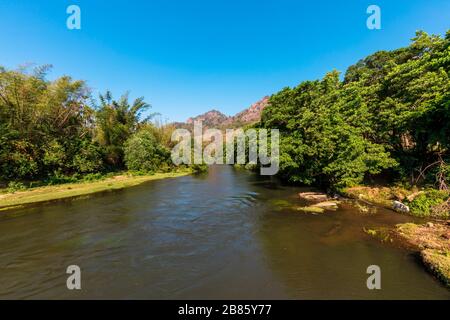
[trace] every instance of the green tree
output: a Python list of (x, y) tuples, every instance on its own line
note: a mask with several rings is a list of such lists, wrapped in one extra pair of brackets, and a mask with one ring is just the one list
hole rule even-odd
[(123, 166), (123, 158), (124, 154), (123, 147), (125, 142), (132, 134), (136, 132), (140, 125), (147, 122), (154, 114), (150, 115), (141, 120), (141, 115), (151, 107), (145, 102), (143, 97), (136, 99), (130, 106), (128, 94), (124, 94), (118, 101), (113, 100), (111, 92), (107, 91), (104, 95), (100, 95), (100, 106), (97, 107), (96, 117), (97, 121), (96, 134), (96, 140), (104, 150), (106, 162), (114, 167), (119, 167)]
[(438, 188), (447, 189), (448, 177), (450, 126), (450, 82), (449, 78), (450, 60), (450, 31), (444, 38), (418, 31), (410, 46), (391, 51), (381, 51), (369, 56), (349, 68), (341, 82), (337, 72), (331, 72), (319, 81), (306, 81), (294, 88), (286, 88), (270, 97), (270, 104), (263, 112), (260, 127), (279, 128), (281, 133), (280, 176), (292, 182), (340, 187), (361, 183), (365, 178), (381, 174), (392, 179), (407, 179), (412, 183), (425, 183), (433, 178)]
[(154, 172), (158, 170), (163, 170), (168, 168), (170, 159), (170, 151), (160, 144), (156, 139), (150, 130), (140, 130), (134, 134), (126, 141), (124, 146), (125, 156), (125, 162), (128, 169), (135, 171)]
[(72, 80), (69, 76), (64, 76), (53, 81), (46, 81), (45, 76), (50, 67), (42, 66), (29, 73), (27, 68), (11, 71), (0, 67), (0, 126), (1, 138), (0, 157), (1, 179), (33, 179), (50, 175), (55, 171), (68, 172), (72, 170), (72, 159), (80, 152), (80, 140), (91, 141), (91, 133), (92, 113), (86, 102), (89, 92), (83, 81)]

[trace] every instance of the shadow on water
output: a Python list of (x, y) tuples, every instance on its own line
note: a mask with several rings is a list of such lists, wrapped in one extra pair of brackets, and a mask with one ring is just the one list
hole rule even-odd
[[(381, 244), (368, 238), (362, 231), (363, 226), (391, 225), (408, 220), (406, 217), (383, 210), (370, 214), (361, 214), (354, 207), (344, 204), (338, 211), (319, 215), (302, 214), (291, 209), (291, 204), (302, 205), (296, 194), (303, 188), (284, 186), (272, 178), (262, 178), (254, 174), (227, 166), (211, 167), (208, 175), (190, 176), (152, 182), (112, 193), (96, 195), (88, 199), (57, 203), (17, 211), (18, 218), (0, 219), (0, 298), (151, 298), (155, 299), (186, 298), (319, 298), (323, 299), (336, 298), (450, 298), (450, 293), (425, 272), (412, 254), (400, 249)], [(366, 289), (366, 267), (372, 264), (380, 265), (382, 272), (382, 290), (374, 292)], [(70, 291), (66, 289), (66, 267), (72, 264), (79, 265), (82, 271), (82, 291)]]

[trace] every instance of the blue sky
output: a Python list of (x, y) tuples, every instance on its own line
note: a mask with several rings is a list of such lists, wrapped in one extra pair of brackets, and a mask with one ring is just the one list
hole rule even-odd
[[(269, 95), (287, 86), (294, 86), (304, 80), (320, 78), (328, 71), (335, 69), (342, 71), (363, 57), (378, 50), (396, 48), (407, 45), (417, 29), (421, 29), (433, 34), (444, 34), (450, 27), (450, 0), (370, 0), (325, 1), (277, 0), (150, 0), (146, 1), (42, 0), (1, 0), (0, 5), (0, 64), (11, 69), (27, 63), (50, 64), (54, 66), (49, 79), (65, 74), (85, 80), (94, 93), (110, 88), (117, 97), (129, 89), (131, 97), (143, 96), (164, 119), (179, 121), (215, 108), (229, 115), (237, 113), (265, 95)], [(372, 4), (379, 5), (382, 13), (382, 30), (368, 30), (366, 26), (366, 8)], [(76, 3), (81, 9), (82, 30), (67, 30), (66, 25), (66, 7)]]

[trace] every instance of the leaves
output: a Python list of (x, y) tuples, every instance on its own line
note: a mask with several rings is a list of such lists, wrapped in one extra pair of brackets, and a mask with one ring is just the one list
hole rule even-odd
[(450, 129), (450, 91), (449, 68), (450, 54), (449, 37), (430, 36), (419, 31), (409, 47), (391, 51), (380, 51), (349, 67), (342, 82), (336, 71), (329, 73), (320, 81), (306, 81), (293, 88), (285, 88), (270, 98), (270, 105), (264, 110), (261, 121), (261, 127), (281, 129), (280, 175), (287, 180), (308, 184), (319, 184), (338, 188), (361, 183), (365, 178), (391, 170), (391, 178), (410, 178), (416, 171), (439, 158), (449, 159)]

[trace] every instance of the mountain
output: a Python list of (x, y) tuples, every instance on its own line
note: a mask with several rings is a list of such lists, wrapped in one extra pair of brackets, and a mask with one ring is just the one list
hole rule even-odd
[(233, 116), (227, 116), (219, 111), (214, 109), (207, 112), (203, 114), (187, 119), (185, 123), (174, 123), (175, 126), (181, 128), (186, 128), (192, 126), (195, 121), (202, 121), (203, 128), (216, 128), (220, 129), (233, 128), (240, 127), (246, 125), (251, 124), (260, 120), (262, 112), (267, 105), (269, 101), (269, 97), (265, 96), (265, 97), (253, 104), (248, 108), (240, 112)]
[(187, 119), (186, 123), (190, 125), (195, 123), (193, 122), (198, 121), (202, 121), (202, 125), (205, 127), (213, 128), (221, 126), (229, 119), (229, 117), (219, 111), (213, 109), (205, 113), (198, 116)]
[(250, 124), (259, 121), (261, 117), (262, 112), (267, 105), (269, 101), (269, 97), (265, 96), (264, 98), (253, 104), (248, 108), (240, 112), (233, 117), (229, 117), (225, 123), (225, 125), (228, 125), (232, 127), (240, 126)]

